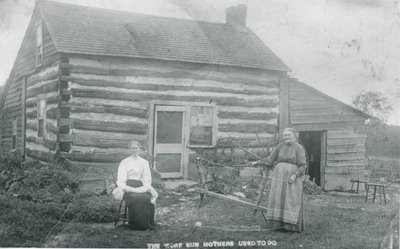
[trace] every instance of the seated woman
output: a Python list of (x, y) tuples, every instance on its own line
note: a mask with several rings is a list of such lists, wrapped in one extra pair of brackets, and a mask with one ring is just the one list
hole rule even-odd
[(154, 229), (155, 225), (154, 219), (155, 207), (155, 201), (157, 197), (157, 193), (151, 185), (151, 173), (148, 161), (147, 161), (139, 156), (141, 150), (138, 141), (133, 141), (130, 147), (132, 150), (132, 155), (121, 161), (118, 170), (117, 185), (125, 191), (124, 198), (128, 206), (128, 223), (131, 228), (135, 230), (139, 230)]
[(295, 130), (290, 128), (286, 128), (283, 133), (284, 142), (281, 143), (276, 146), (269, 157), (264, 159), (262, 163), (273, 167), (272, 176), (271, 187), (268, 200), (268, 209), (266, 217), (268, 221), (270, 228), (277, 229), (282, 229), (299, 232), (303, 231), (303, 185), (301, 177), (305, 173), (306, 165), (306, 157), (304, 148), (297, 141), (295, 134)]

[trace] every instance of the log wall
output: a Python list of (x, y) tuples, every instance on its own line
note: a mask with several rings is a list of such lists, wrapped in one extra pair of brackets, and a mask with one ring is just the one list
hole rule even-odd
[[(8, 81), (5, 88), (3, 97), (0, 104), (1, 122), (1, 148), (0, 153), (4, 154), (9, 153), (12, 149), (12, 121), (17, 118), (17, 152), (23, 155), (26, 153), (32, 155), (32, 142), (26, 143), (27, 151), (24, 151), (25, 139), (28, 133), (32, 134), (32, 118), (34, 106), (29, 102), (25, 106), (25, 98), (31, 102), (36, 95), (43, 93), (57, 92), (57, 83), (56, 76), (48, 79), (40, 79), (41, 76), (48, 68), (59, 64), (59, 55), (56, 50), (55, 46), (44, 23), (42, 24), (43, 30), (43, 64), (39, 66), (36, 65), (36, 28), (40, 21), (40, 15), (38, 9), (35, 9), (16, 59)], [(25, 133), (25, 119), (31, 123), (27, 123), (27, 133)], [(32, 117), (25, 117), (25, 109), (27, 109), (27, 114)], [(29, 81), (24, 85), (25, 78)], [(39, 155), (34, 157), (39, 159)], [(25, 88), (27, 91), (25, 95)], [(34, 77), (40, 77), (37, 79)], [(57, 98), (55, 95), (53, 98)]]
[(236, 143), (256, 151), (261, 149), (256, 137), (255, 132), (259, 134), (264, 146), (272, 142), (273, 135), (278, 124), (279, 94), (279, 74), (272, 72), (246, 69), (187, 64), (172, 62), (160, 62), (148, 60), (74, 56), (70, 54), (68, 62), (61, 64), (61, 70), (66, 73), (60, 78), (66, 85), (64, 92), (68, 96), (60, 104), (69, 109), (69, 115), (64, 122), (70, 123), (71, 134), (62, 139), (70, 141), (71, 148), (62, 155), (72, 161), (82, 165), (108, 168), (113, 163), (116, 167), (121, 159), (129, 155), (128, 145), (131, 140), (137, 140), (149, 146), (150, 142), (150, 110), (152, 101), (172, 101), (176, 104), (206, 104), (213, 103), (218, 106), (217, 120), (218, 120), (217, 144), (219, 148), (230, 147)]
[[(58, 112), (59, 90), (59, 64), (56, 64), (47, 68), (42, 71), (32, 75), (27, 78), (26, 103), (26, 155), (29, 157), (40, 161), (49, 162), (53, 160), (57, 149), (58, 125)], [(40, 99), (44, 99), (46, 104), (45, 115), (45, 134), (43, 138), (38, 136), (38, 119), (37, 121), (38, 102)]]

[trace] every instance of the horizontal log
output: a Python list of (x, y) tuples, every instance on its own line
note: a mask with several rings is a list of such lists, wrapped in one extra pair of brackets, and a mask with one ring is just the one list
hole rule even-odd
[(71, 111), (73, 112), (90, 113), (108, 113), (115, 114), (132, 116), (142, 118), (148, 118), (148, 112), (145, 110), (140, 109), (136, 109), (129, 107), (109, 106), (96, 106), (92, 105), (80, 106), (76, 106), (76, 105), (71, 107)]
[(275, 119), (278, 117), (278, 113), (259, 113), (239, 112), (224, 112), (220, 111), (218, 114), (218, 117), (222, 119), (233, 119), (233, 118), (237, 119), (256, 120), (264, 120)]
[(20, 102), (21, 103), (16, 103), (18, 104), (13, 106), (7, 107), (6, 106), (3, 108), (3, 112), (4, 114), (9, 113), (13, 113), (20, 112), (22, 109), (22, 103)]
[(28, 77), (27, 80), (27, 86), (30, 86), (38, 82), (50, 80), (58, 78), (59, 72), (59, 65), (54, 65), (54, 66), (46, 68), (42, 71), (36, 74), (34, 74)]
[(58, 134), (58, 131), (57, 120), (54, 120), (46, 119), (46, 133), (49, 133)]
[(102, 132), (88, 131), (74, 129), (73, 134), (73, 145), (90, 146), (96, 146), (102, 148), (106, 148), (108, 147), (113, 148), (128, 147), (131, 141), (133, 140), (137, 141), (141, 143), (147, 143), (147, 139), (148, 139), (146, 135), (138, 135), (123, 133)]
[(73, 142), (74, 140), (74, 135), (68, 134), (58, 134), (58, 141), (61, 142)]
[(112, 85), (100, 87), (98, 86), (83, 86), (79, 84), (74, 82), (70, 82), (69, 85), (72, 90), (82, 90), (103, 91), (117, 93), (121, 93), (135, 95), (146, 95), (150, 94), (152, 96), (160, 96), (168, 95), (166, 96), (185, 97), (196, 96), (200, 97), (213, 98), (219, 98), (217, 97), (226, 98), (232, 98), (239, 99), (244, 101), (261, 100), (278, 100), (278, 94), (268, 95), (264, 94), (258, 95), (248, 95), (239, 93), (232, 93), (225, 91), (224, 93), (220, 93), (211, 91), (198, 91), (192, 90), (193, 86), (185, 91), (178, 89), (180, 90), (165, 90), (161, 91), (157, 89), (155, 90), (129, 89), (115, 87)]
[(261, 99), (248, 101), (237, 97), (224, 97), (218, 96), (214, 97), (202, 96), (196, 96), (195, 94), (192, 96), (180, 96), (170, 95), (163, 93), (152, 93), (152, 92), (137, 94), (101, 90), (83, 89), (72, 89), (74, 97), (79, 97), (98, 98), (120, 100), (141, 101), (156, 100), (185, 101), (189, 102), (191, 101), (209, 103), (213, 102), (221, 105), (242, 106), (250, 106), (270, 107), (277, 106), (277, 100), (273, 99)]
[(55, 107), (48, 107), (46, 113), (46, 118), (51, 119), (58, 119), (58, 111), (59, 111), (58, 107), (54, 106)]
[(364, 160), (350, 160), (336, 161), (332, 161), (328, 160), (327, 162), (327, 166), (330, 167), (340, 167), (357, 166), (366, 165), (366, 161)]
[(245, 148), (259, 148), (261, 145), (265, 147), (272, 146), (274, 143), (273, 138), (265, 139), (266, 138), (262, 139), (259, 140), (261, 140), (261, 144), (260, 146), (260, 142), (256, 139), (218, 139), (216, 148), (222, 147), (221, 148), (227, 147), (225, 148), (236, 147), (239, 145)]
[(30, 157), (36, 160), (46, 162), (53, 162), (55, 158), (55, 153), (51, 152), (42, 151), (29, 149), (30, 148), (26, 148), (26, 154)]
[(113, 87), (125, 89), (132, 89), (154, 91), (193, 91), (204, 92), (227, 93), (233, 93), (251, 95), (278, 95), (279, 93), (277, 88), (270, 89), (263, 87), (259, 87), (256, 89), (250, 85), (240, 85), (232, 83), (231, 84), (227, 84), (216, 81), (208, 81), (202, 80), (196, 81), (192, 79), (173, 79), (146, 77), (117, 77), (108, 75), (106, 76), (73, 74), (73, 76), (62, 76), (61, 80), (72, 82), (84, 86)]
[[(58, 92), (50, 92), (45, 95), (46, 103), (47, 104), (53, 104), (58, 103), (59, 99), (59, 97)], [(26, 102), (26, 108), (33, 107), (37, 106), (37, 102), (38, 100), (35, 95), (35, 97), (29, 98), (28, 98)]]
[(223, 132), (233, 132), (252, 133), (269, 133), (273, 134), (276, 130), (276, 126), (267, 124), (260, 124), (254, 123), (256, 124), (219, 124), (218, 127), (218, 131)]
[(36, 119), (37, 117), (37, 110), (35, 109), (33, 110), (27, 111), (26, 114), (26, 118), (29, 119)]
[(60, 118), (58, 121), (58, 125), (61, 126), (70, 126), (74, 124), (74, 120), (72, 119), (64, 118)]
[(90, 153), (112, 154), (120, 153), (125, 154), (131, 154), (132, 152), (132, 150), (128, 147), (130, 146), (125, 147), (113, 148), (103, 148), (95, 146), (81, 146), (75, 145), (73, 144), (70, 152)]
[(246, 69), (240, 70), (232, 70), (229, 72), (223, 72), (212, 65), (208, 67), (203, 65), (201, 67), (184, 69), (182, 66), (178, 67), (174, 67), (171, 65), (160, 64), (156, 65), (144, 65), (145, 63), (130, 62), (124, 65), (120, 64), (111, 66), (110, 64), (102, 63), (93, 64), (93, 61), (78, 62), (74, 59), (70, 59), (69, 64), (63, 64), (61, 65), (67, 67), (71, 73), (102, 75), (129, 76), (154, 77), (179, 79), (180, 78), (185, 78), (197, 80), (204, 80), (204, 79), (230, 83), (240, 83), (252, 85), (271, 86), (278, 86), (278, 74), (260, 74), (261, 70), (252, 70), (252, 73), (246, 73)]
[(134, 122), (111, 122), (92, 120), (86, 120), (74, 119), (74, 128), (80, 129), (83, 130), (87, 130), (107, 132), (123, 133), (136, 134), (147, 134), (148, 127), (147, 124), (136, 123)]
[(65, 158), (72, 161), (87, 162), (93, 162), (114, 163), (118, 163), (123, 159), (131, 155), (128, 153), (106, 153), (108, 154), (102, 153), (87, 153), (75, 152), (71, 152), (69, 153), (64, 153), (60, 154), (60, 158)]
[(40, 89), (38, 88), (43, 87), (45, 86), (57, 84), (59, 80), (58, 78), (49, 80), (45, 81), (42, 81), (38, 82), (33, 85), (27, 87), (26, 91), (28, 92), (33, 91), (35, 91), (35, 89)]
[(231, 106), (218, 106), (218, 112), (222, 113), (225, 112), (232, 112), (251, 113), (274, 113), (279, 114), (279, 108), (278, 106), (272, 107), (249, 107)]
[(259, 132), (258, 134), (253, 133), (239, 132), (218, 132), (218, 139), (244, 139), (242, 140), (251, 139), (257, 139), (257, 134), (260, 139), (268, 139), (273, 137), (275, 135), (271, 133), (263, 133)]
[(330, 161), (334, 161), (351, 160), (359, 160), (364, 159), (366, 158), (365, 153), (348, 153), (344, 154), (327, 154), (327, 160)]
[(11, 112), (3, 113), (3, 120), (12, 120), (12, 119), (21, 117), (22, 113), (22, 111), (21, 110), (17, 110), (19, 111)]
[(76, 106), (96, 106), (115, 107), (119, 107), (137, 109), (146, 111), (150, 108), (150, 103), (146, 101), (140, 102), (131, 101), (117, 100), (110, 100), (98, 98), (73, 97), (69, 102), (60, 102), (63, 103), (68, 103), (71, 107)]
[(26, 138), (26, 142), (32, 142), (43, 146), (52, 151), (54, 151), (56, 150), (57, 142), (55, 141), (44, 139), (39, 138), (31, 136), (29, 136)]
[(364, 144), (366, 143), (366, 139), (364, 138), (339, 138), (337, 139), (327, 139), (327, 144), (329, 148), (329, 146), (344, 145), (351, 145)]
[(6, 95), (4, 100), (4, 104), (2, 105), (9, 105), (14, 103), (18, 103), (21, 102), (22, 96), (22, 94), (20, 93), (16, 93), (14, 94)]
[(29, 98), (37, 96), (39, 94), (47, 93), (52, 92), (58, 92), (59, 87), (59, 83), (58, 80), (53, 80), (55, 81), (51, 81), (47, 84), (43, 85), (39, 87), (36, 87), (32, 89), (27, 90), (26, 96)]

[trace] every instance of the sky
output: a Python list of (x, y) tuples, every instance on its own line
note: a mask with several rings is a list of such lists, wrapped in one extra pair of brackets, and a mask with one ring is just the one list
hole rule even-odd
[[(387, 98), (394, 111), (388, 120), (389, 124), (400, 125), (400, 0), (303, 0), (299, 1), (287, 0), (130, 0), (52, 0), (54, 1), (154, 15), (212, 22), (225, 22), (225, 8), (241, 3), (247, 5), (247, 24), (291, 69), (290, 75), (311, 86), (350, 105), (358, 94), (367, 91), (379, 91)], [(0, 85), (4, 84), (9, 75), (35, 4), (35, 0), (0, 0)]]

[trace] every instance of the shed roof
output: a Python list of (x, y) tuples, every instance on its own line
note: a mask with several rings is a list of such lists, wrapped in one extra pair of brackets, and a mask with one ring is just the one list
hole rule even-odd
[(161, 17), (118, 11), (74, 5), (48, 1), (40, 1), (40, 9), (43, 20), (59, 52), (98, 55), (156, 59), (224, 65), (246, 67), (282, 71), (291, 71), (281, 59), (275, 55), (253, 31), (246, 27), (239, 29), (224, 23), (216, 23)]

